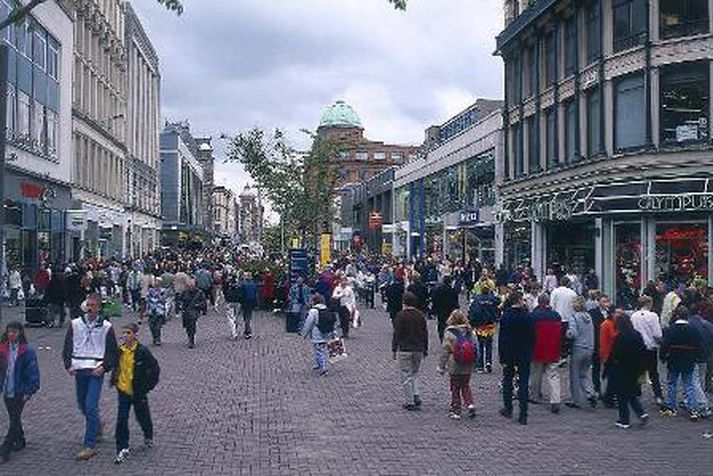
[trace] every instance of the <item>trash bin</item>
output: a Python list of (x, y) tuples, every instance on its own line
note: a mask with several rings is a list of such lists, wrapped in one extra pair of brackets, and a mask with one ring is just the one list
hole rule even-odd
[(300, 313), (286, 312), (286, 333), (299, 333), (300, 329), (299, 330), (300, 322)]

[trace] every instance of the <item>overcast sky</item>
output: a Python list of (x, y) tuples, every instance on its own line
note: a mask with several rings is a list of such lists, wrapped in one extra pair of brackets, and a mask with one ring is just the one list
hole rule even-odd
[[(500, 98), (502, 94), (502, 61), (493, 55), (495, 37), (502, 27), (502, 0), (410, 0), (407, 12), (395, 11), (386, 0), (183, 0), (185, 10), (181, 17), (167, 11), (152, 0), (133, 0), (133, 4), (160, 58), (162, 77), (162, 108), (164, 120), (189, 120), (195, 134), (219, 136), (222, 131), (231, 134), (255, 126), (285, 129), (299, 146), (301, 128), (315, 129), (326, 106), (341, 98), (353, 106), (362, 120), (368, 139), (407, 144), (420, 144), (427, 126), (441, 123), (473, 102), (477, 97)], [(237, 164), (222, 164), (223, 148), (216, 144), (219, 163), (216, 167), (216, 182), (240, 191), (249, 179)]]

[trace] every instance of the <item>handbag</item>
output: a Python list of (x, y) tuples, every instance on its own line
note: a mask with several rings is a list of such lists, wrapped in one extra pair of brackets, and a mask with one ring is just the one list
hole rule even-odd
[(327, 344), (329, 362), (332, 363), (338, 362), (347, 358), (347, 354), (344, 340), (340, 338), (331, 339)]

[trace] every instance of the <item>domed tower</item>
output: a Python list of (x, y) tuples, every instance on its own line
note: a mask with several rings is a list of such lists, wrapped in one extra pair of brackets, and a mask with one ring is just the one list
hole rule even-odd
[(344, 140), (348, 139), (357, 142), (362, 141), (364, 128), (358, 115), (354, 109), (343, 100), (339, 100), (326, 108), (321, 119), (317, 130), (318, 134), (332, 138), (340, 138)]

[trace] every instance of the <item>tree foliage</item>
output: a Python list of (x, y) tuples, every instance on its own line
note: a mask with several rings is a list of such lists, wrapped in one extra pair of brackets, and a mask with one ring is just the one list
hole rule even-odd
[(405, 10), (407, 6), (407, 0), (389, 0), (389, 3), (393, 4), (395, 9), (401, 10)]
[(333, 218), (335, 190), (338, 180), (338, 161), (339, 147), (333, 142), (316, 134), (309, 133), (312, 140), (312, 146), (309, 152), (300, 152), (288, 144), (283, 132), (278, 129), (271, 132), (258, 128), (254, 128), (240, 133), (230, 140), (227, 155), (227, 161), (240, 162), (272, 205), (273, 210), (280, 215), (287, 236), (296, 235), (308, 238), (315, 238)]

